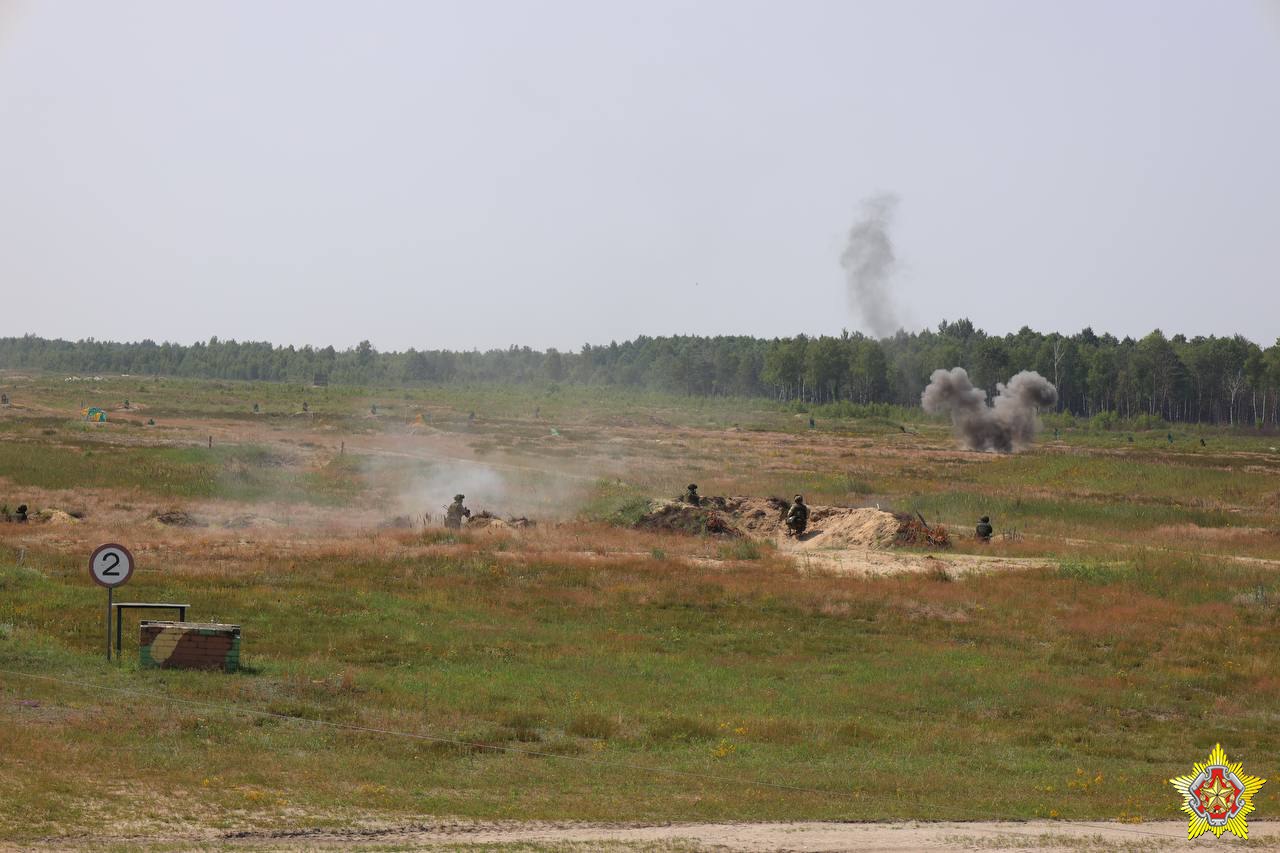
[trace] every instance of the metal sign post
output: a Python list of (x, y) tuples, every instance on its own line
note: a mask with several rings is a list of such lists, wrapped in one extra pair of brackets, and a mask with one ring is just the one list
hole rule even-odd
[(127, 548), (119, 544), (109, 543), (100, 546), (93, 551), (89, 561), (90, 575), (94, 582), (107, 588), (106, 627), (106, 646), (107, 660), (111, 661), (111, 616), (114, 588), (127, 582), (133, 573), (134, 563), (132, 555)]

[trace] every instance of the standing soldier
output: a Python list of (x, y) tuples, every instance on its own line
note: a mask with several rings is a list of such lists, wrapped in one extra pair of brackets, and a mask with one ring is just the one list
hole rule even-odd
[(683, 501), (694, 506), (701, 506), (701, 498), (698, 493), (696, 484), (688, 484), (686, 492), (682, 497)]
[(809, 509), (805, 503), (802, 495), (798, 494), (794, 497), (794, 502), (788, 510), (785, 519), (788, 536), (801, 536), (805, 531), (809, 517)]
[(463, 505), (465, 496), (461, 494), (456, 494), (453, 503), (446, 509), (445, 527), (451, 529), (461, 529), (463, 517), (470, 517), (471, 511)]
[(994, 531), (988, 516), (982, 516), (976, 527), (976, 536), (977, 540), (984, 543), (990, 541)]

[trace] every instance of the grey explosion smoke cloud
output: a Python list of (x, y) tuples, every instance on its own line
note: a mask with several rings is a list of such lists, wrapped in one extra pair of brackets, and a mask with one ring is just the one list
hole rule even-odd
[(845, 271), (848, 297), (852, 308), (859, 313), (875, 337), (888, 337), (898, 329), (898, 319), (888, 284), (896, 262), (893, 245), (889, 235), (889, 226), (899, 199), (895, 194), (882, 194), (863, 201), (863, 217), (851, 227), (845, 249), (841, 256), (841, 263)]
[(1006, 384), (997, 384), (997, 397), (988, 405), (986, 392), (973, 386), (966, 371), (959, 366), (950, 370), (940, 369), (934, 371), (921, 399), (924, 410), (931, 414), (949, 413), (957, 435), (969, 449), (1008, 452), (1030, 445), (1040, 427), (1038, 411), (1056, 404), (1059, 395), (1054, 385), (1034, 371), (1020, 371)]

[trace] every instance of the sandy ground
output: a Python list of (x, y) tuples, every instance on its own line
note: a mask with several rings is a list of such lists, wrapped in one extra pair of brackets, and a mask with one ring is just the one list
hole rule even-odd
[[(1214, 848), (1239, 842), (1228, 834), (1218, 841), (1209, 833), (1189, 843), (1184, 820), (1135, 824), (1053, 821), (965, 823), (847, 823), (821, 822), (624, 825), (543, 822), (513, 823), (442, 821), (417, 824), (346, 830), (248, 831), (169, 837), (146, 836), (49, 839), (35, 846), (6, 846), (0, 841), (0, 850), (101, 849), (111, 844), (131, 849), (162, 848), (168, 850), (448, 850), (478, 846), (527, 850), (598, 850), (861, 851), (891, 853), (921, 850), (1079, 851), (1153, 851)], [(1280, 849), (1280, 821), (1250, 821), (1249, 849)]]
[(813, 571), (849, 575), (878, 575), (933, 572), (944, 570), (953, 577), (976, 572), (1019, 570), (1057, 566), (1057, 560), (943, 553), (931, 554), (862, 548), (819, 550), (802, 550), (782, 540), (779, 545), (781, 551), (791, 557), (799, 571)]

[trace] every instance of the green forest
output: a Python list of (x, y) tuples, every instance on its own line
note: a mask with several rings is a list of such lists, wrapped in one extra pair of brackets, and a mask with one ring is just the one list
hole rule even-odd
[(524, 347), (479, 351), (417, 350), (379, 352), (367, 340), (350, 349), (300, 347), (216, 339), (194, 344), (52, 340), (34, 336), (0, 338), (0, 368), (351, 385), (407, 385), (453, 383), (559, 383), (640, 388), (700, 396), (751, 396), (810, 404), (889, 404), (916, 406), (933, 370), (961, 366), (993, 396), (999, 384), (1021, 370), (1034, 370), (1055, 383), (1060, 393), (1059, 409), (1074, 416), (1132, 418), (1275, 428), (1280, 417), (1280, 339), (1267, 349), (1242, 337), (1167, 337), (1158, 329), (1139, 339), (1096, 333), (1089, 328), (1070, 336), (1024, 329), (1002, 336), (990, 335), (963, 319), (878, 340), (859, 334), (765, 339), (747, 336), (640, 337), (627, 342), (583, 346), (579, 352), (540, 351)]

